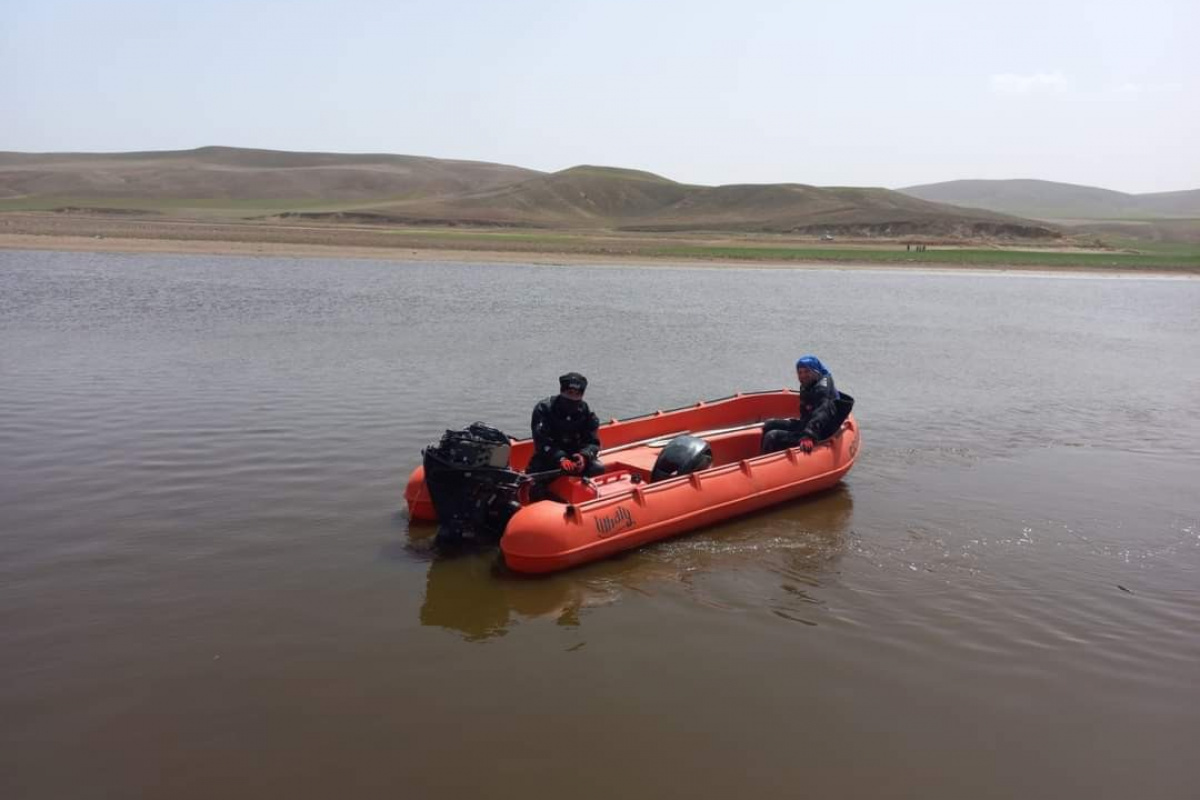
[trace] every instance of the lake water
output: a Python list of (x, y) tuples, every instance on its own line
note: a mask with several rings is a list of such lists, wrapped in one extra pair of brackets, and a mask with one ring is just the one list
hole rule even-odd
[[(492, 265), (0, 251), (0, 798), (652, 797), (1195, 798), (1200, 792), (1200, 377), (1200, 280), (915, 272)], [(401, 490), (425, 443), (478, 419), (526, 437), (530, 409), (570, 369), (590, 377), (588, 400), (605, 420), (794, 382), (793, 360), (817, 352), (856, 401), (864, 450), (844, 485), (830, 492), (544, 580), (510, 576), (485, 552), (447, 561), (432, 554), (430, 528), (407, 523)]]

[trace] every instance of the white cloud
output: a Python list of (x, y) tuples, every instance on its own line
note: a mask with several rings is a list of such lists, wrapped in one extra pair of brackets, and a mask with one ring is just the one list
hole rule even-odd
[(1014, 95), (1024, 95), (1036, 93), (1065, 93), (1069, 88), (1069, 81), (1060, 71), (1051, 73), (1037, 73), (1025, 75), (1008, 73), (992, 75), (990, 79), (992, 91), (999, 94)]

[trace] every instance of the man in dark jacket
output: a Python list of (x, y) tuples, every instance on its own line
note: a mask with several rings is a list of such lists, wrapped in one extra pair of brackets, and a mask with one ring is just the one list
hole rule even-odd
[(761, 446), (762, 452), (766, 453), (798, 446), (806, 453), (811, 452), (816, 443), (836, 433), (839, 420), (837, 405), (838, 394), (832, 375), (816, 356), (808, 355), (796, 361), (796, 371), (800, 386), (800, 416), (796, 418), (767, 420), (764, 424), (764, 431)]
[(596, 458), (600, 448), (598, 433), (599, 420), (582, 398), (587, 386), (587, 379), (579, 373), (570, 372), (559, 377), (560, 393), (539, 402), (533, 410), (531, 423), (534, 453), (526, 469), (529, 473), (560, 469), (568, 473), (592, 476), (602, 474), (605, 466)]

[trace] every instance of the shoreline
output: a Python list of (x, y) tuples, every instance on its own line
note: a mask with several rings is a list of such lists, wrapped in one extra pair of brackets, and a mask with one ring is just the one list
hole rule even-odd
[(152, 238), (54, 233), (11, 233), (0, 231), (0, 250), (299, 258), (358, 259), (401, 263), (420, 262), (447, 262), (481, 264), (520, 264), (540, 266), (594, 266), (624, 268), (672, 268), (863, 271), (912, 272), (1007, 273), (1087, 276), (1200, 278), (1200, 268), (1184, 267), (1166, 269), (1037, 264), (993, 264), (938, 262), (909, 259), (900, 264), (894, 261), (793, 259), (663, 256), (650, 254), (557, 252), (550, 250), (511, 250), (478, 248), (378, 246), (337, 243), (332, 244), (199, 238)]

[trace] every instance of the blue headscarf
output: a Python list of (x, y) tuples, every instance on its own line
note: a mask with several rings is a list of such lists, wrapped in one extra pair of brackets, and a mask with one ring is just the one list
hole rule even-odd
[(830, 375), (829, 371), (815, 355), (806, 355), (796, 360), (796, 369), (803, 367), (812, 370), (823, 376)]

